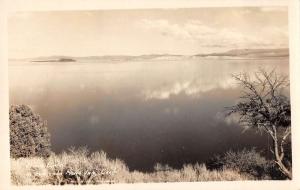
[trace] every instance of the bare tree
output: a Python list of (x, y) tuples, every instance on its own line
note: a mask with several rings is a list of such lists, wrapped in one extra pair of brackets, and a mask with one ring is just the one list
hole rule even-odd
[(287, 156), (286, 144), (291, 135), (291, 122), (290, 101), (288, 97), (284, 95), (284, 91), (289, 85), (289, 81), (287, 76), (279, 75), (273, 70), (270, 72), (260, 69), (252, 78), (247, 74), (232, 75), (242, 88), (243, 95), (240, 97), (240, 101), (235, 105), (228, 108), (228, 115), (231, 115), (235, 113), (239, 115), (239, 123), (246, 126), (257, 130), (266, 132), (273, 140), (271, 151), (274, 156), (274, 160), (281, 172), (290, 179), (292, 179), (292, 173), (290, 164), (285, 161)]

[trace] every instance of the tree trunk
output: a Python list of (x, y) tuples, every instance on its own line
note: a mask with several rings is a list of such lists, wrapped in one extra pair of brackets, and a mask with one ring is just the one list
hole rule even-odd
[(287, 169), (282, 162), (283, 161), (275, 161), (279, 167), (282, 173), (287, 176), (291, 181), (292, 178), (292, 172)]
[(276, 163), (279, 167), (280, 171), (290, 179), (292, 179), (292, 172), (288, 170), (286, 166), (284, 165), (282, 161), (284, 157), (284, 152), (279, 153), (279, 147), (278, 145), (277, 132), (275, 128), (274, 132), (274, 136), (272, 136), (274, 141), (274, 147), (275, 161)]

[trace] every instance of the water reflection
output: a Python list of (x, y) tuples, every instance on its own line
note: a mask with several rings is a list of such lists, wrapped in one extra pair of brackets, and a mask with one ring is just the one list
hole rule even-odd
[(231, 73), (248, 72), (255, 72), (260, 66), (268, 69), (277, 67), (280, 72), (288, 74), (288, 60), (219, 60), (189, 59), (177, 61), (142, 61), (115, 63), (78, 63), (70, 65), (45, 64), (41, 65), (15, 64), (10, 66), (10, 100), (12, 104), (29, 104), (48, 121), (53, 150), (59, 152), (73, 145), (77, 146), (86, 145), (93, 150), (103, 149), (112, 157), (122, 158), (129, 165), (130, 169), (150, 170), (156, 162), (167, 163), (174, 167), (179, 167), (184, 163), (205, 161), (213, 155), (229, 149), (235, 149), (255, 146), (262, 149), (267, 147), (268, 143), (267, 139), (250, 131), (242, 134), (242, 129), (234, 123), (225, 121), (222, 115), (225, 106), (232, 105), (236, 100), (240, 92), (231, 77)]

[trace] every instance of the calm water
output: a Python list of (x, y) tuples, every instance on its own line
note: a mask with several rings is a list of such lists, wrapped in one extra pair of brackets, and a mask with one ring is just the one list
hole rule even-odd
[(120, 62), (99, 62), (53, 63), (39, 63), (11, 62), (9, 67), (10, 91), (10, 104), (25, 104), (29, 105), (46, 120), (51, 134), (52, 148), (55, 152), (59, 152), (71, 146), (87, 145), (92, 151), (102, 149), (111, 157), (117, 157), (124, 160), (128, 165), (130, 169), (144, 170), (151, 170), (156, 162), (167, 163), (174, 167), (179, 167), (186, 163), (204, 162), (214, 154), (221, 153), (229, 149), (240, 149), (244, 147), (257, 147), (262, 150), (268, 146), (268, 140), (264, 136), (250, 131), (243, 132), (241, 128), (229, 120), (223, 117), (224, 107), (233, 105), (236, 101), (240, 91), (231, 77), (231, 73), (248, 72), (255, 72), (260, 66), (267, 69), (276, 68), (279, 73), (288, 74), (288, 59), (256, 60), (232, 60), (184, 59), (182, 60), (163, 60)]

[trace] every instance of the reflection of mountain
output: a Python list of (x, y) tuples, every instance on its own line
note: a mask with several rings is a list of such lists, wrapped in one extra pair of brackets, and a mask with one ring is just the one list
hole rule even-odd
[(235, 49), (226, 52), (218, 53), (202, 54), (198, 54), (195, 56), (202, 57), (217, 57), (228, 56), (232, 57), (251, 58), (262, 58), (281, 57), (288, 57), (289, 55), (289, 49)]

